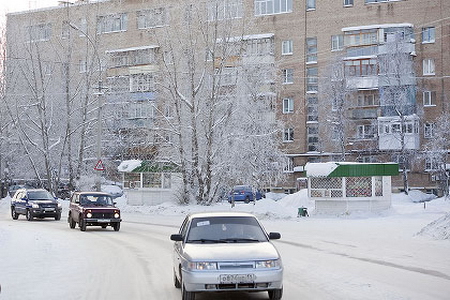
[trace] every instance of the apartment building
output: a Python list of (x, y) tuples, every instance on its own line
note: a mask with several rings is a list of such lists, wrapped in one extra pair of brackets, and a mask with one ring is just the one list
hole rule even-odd
[[(433, 137), (438, 116), (449, 112), (450, 76), (450, 2), (445, 0), (428, 1), (414, 0), (228, 0), (221, 1), (207, 0), (201, 3), (195, 2), (211, 21), (228, 19), (245, 20), (246, 27), (234, 33), (246, 40), (247, 65), (251, 65), (249, 58), (257, 56), (266, 71), (264, 82), (258, 88), (265, 98), (271, 98), (275, 118), (282, 121), (284, 128), (280, 138), (287, 157), (285, 169), (288, 179), (274, 188), (288, 193), (297, 190), (305, 176), (303, 166), (308, 162), (322, 162), (334, 160), (369, 162), (398, 162), (408, 170), (410, 187), (431, 191), (436, 189), (444, 178), (436, 175), (439, 166), (424, 154), (425, 146)], [(94, 109), (101, 102), (116, 108), (110, 111), (111, 115), (118, 114), (106, 124), (111, 131), (125, 136), (132, 135), (135, 142), (134, 153), (157, 146), (162, 137), (150, 135), (148, 129), (155, 126), (157, 111), (164, 111), (169, 118), (171, 107), (158, 107), (158, 74), (160, 53), (170, 53), (158, 38), (171, 25), (185, 19), (192, 6), (189, 1), (111, 0), (63, 2), (58, 7), (8, 14), (7, 33), (10, 47), (9, 62), (15, 62), (14, 57), (22, 57), (21, 43), (38, 43), (47, 73), (73, 74), (69, 77), (61, 76), (55, 99), (67, 97), (69, 88), (86, 109)], [(234, 85), (235, 66), (231, 58), (228, 62), (228, 85)], [(394, 188), (403, 189), (402, 179), (400, 175), (393, 183)], [(81, 90), (94, 90), (98, 90), (83, 99)], [(20, 85), (14, 85), (14, 95), (19, 94)], [(218, 60), (205, 54), (205, 60)], [(9, 84), (17, 78), (10, 75)]]

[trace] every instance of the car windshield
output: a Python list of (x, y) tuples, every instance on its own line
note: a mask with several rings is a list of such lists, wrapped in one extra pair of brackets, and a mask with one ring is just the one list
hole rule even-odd
[(188, 234), (187, 243), (236, 243), (259, 242), (264, 242), (268, 240), (263, 230), (254, 217), (211, 217), (209, 218), (196, 218), (192, 220)]
[(84, 206), (111, 206), (113, 205), (113, 201), (111, 197), (107, 195), (81, 195), (80, 198), (80, 204)]
[(31, 200), (52, 200), (55, 198), (47, 191), (31, 191), (29, 192), (28, 193), (28, 198)]

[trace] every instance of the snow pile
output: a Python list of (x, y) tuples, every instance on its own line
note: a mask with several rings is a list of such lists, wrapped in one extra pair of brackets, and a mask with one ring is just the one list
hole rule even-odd
[(430, 201), (437, 198), (434, 194), (427, 194), (417, 190), (410, 190), (407, 196), (405, 193), (395, 194), (396, 199), (403, 201), (418, 203), (421, 202), (425, 202)]
[(425, 235), (437, 240), (450, 240), (450, 213), (447, 213), (446, 215), (432, 222), (426, 226), (420, 231), (416, 234), (419, 235), (423, 236)]

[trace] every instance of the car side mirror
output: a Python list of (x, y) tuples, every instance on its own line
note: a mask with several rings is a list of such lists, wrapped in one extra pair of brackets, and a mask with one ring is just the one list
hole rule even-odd
[(277, 232), (270, 232), (269, 235), (269, 239), (272, 240), (280, 239), (281, 238), (281, 234)]
[(181, 234), (172, 234), (170, 237), (171, 240), (174, 241), (183, 241), (183, 238)]

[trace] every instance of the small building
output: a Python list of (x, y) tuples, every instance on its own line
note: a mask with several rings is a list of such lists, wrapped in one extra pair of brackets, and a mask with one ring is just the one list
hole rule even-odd
[(308, 196), (315, 201), (315, 213), (330, 213), (335, 214), (364, 211), (369, 212), (379, 211), (387, 209), (391, 207), (391, 176), (395, 176), (399, 174), (398, 163), (366, 163), (344, 162), (329, 162), (325, 163), (306, 163), (305, 169), (308, 180)]
[(127, 203), (130, 205), (145, 205), (149, 206), (156, 205), (166, 202), (176, 202), (176, 191), (178, 188), (181, 180), (178, 172), (177, 171), (177, 166), (172, 163), (159, 161), (155, 162), (135, 160), (127, 160), (121, 162), (117, 169), (122, 173), (122, 182), (127, 198)]

